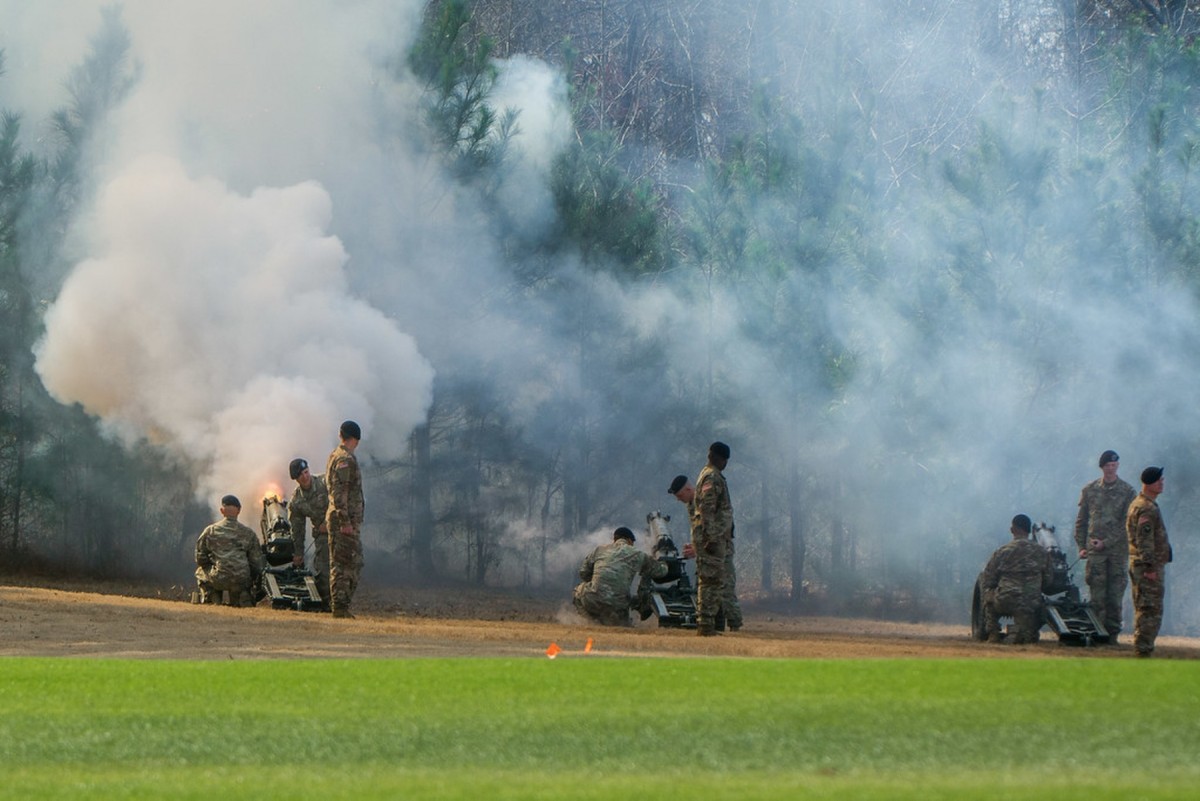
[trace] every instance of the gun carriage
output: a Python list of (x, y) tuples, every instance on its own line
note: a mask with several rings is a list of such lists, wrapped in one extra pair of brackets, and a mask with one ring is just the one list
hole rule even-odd
[[(1066, 555), (1058, 545), (1055, 535), (1055, 528), (1042, 522), (1034, 526), (1033, 535), (1036, 541), (1049, 552), (1052, 565), (1052, 582), (1042, 591), (1042, 625), (1050, 627), (1062, 644), (1084, 646), (1107, 643), (1110, 635), (1086, 602), (1082, 600), (1080, 590), (1072, 578)], [(983, 609), (982, 572), (974, 585), (971, 612), (971, 634), (974, 639), (982, 641), (987, 638)], [(1012, 622), (1012, 618), (1001, 617), (1000, 622), (1003, 627)]]
[[(656, 558), (668, 566), (668, 575), (654, 581), (651, 590), (651, 597), (659, 627), (693, 629), (697, 627), (696, 589), (688, 570), (686, 561), (670, 534), (668, 526), (670, 516), (657, 511), (647, 515), (647, 531), (652, 544), (651, 551)], [(718, 615), (715, 625), (715, 629), (723, 631), (725, 627), (724, 613)]]
[(293, 565), (295, 548), (286, 511), (287, 503), (274, 494), (263, 497), (263, 510), (260, 528), (260, 543), (268, 566), (262, 575), (261, 588), (257, 598), (270, 597), (272, 608), (289, 608), (301, 611), (317, 611), (323, 609), (325, 605), (320, 595), (311, 570)]

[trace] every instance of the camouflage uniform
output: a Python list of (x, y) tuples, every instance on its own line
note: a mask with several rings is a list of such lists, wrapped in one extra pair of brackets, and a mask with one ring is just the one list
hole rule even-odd
[[(363, 558), (360, 534), (364, 505), (361, 476), (356, 457), (341, 444), (330, 454), (324, 475), (328, 489), (329, 502), (326, 517), (330, 549), (330, 606), (335, 614), (349, 614), (350, 606), (363, 564)], [(342, 531), (343, 524), (353, 529), (348, 533)]]
[(640, 576), (636, 605), (639, 610), (652, 610), (650, 595), (650, 579), (666, 577), (669, 567), (620, 538), (610, 544), (597, 547), (586, 557), (578, 572), (583, 582), (576, 586), (573, 595), (574, 605), (580, 613), (604, 625), (630, 626), (629, 612), (631, 604), (630, 587), (635, 576)]
[(1042, 619), (1042, 590), (1051, 583), (1053, 571), (1050, 553), (1038, 543), (1026, 538), (1015, 538), (994, 552), (984, 570), (981, 583), (983, 594), (983, 612), (989, 641), (999, 641), (1001, 637), (999, 619), (1000, 615), (1012, 615), (1016, 629), (1014, 640), (1017, 644), (1038, 642)]
[(1109, 635), (1115, 638), (1122, 628), (1122, 605), (1128, 578), (1128, 540), (1125, 530), (1125, 520), (1128, 507), (1137, 493), (1131, 485), (1119, 478), (1107, 485), (1102, 478), (1083, 486), (1074, 533), (1075, 541), (1080, 551), (1086, 550), (1085, 580), (1089, 588), (1091, 608)]
[(314, 554), (311, 569), (322, 599), (328, 606), (330, 599), (330, 560), (328, 528), (324, 534), (316, 530), (325, 525), (329, 502), (329, 495), (323, 475), (315, 475), (307, 491), (297, 483), (288, 506), (289, 524), (296, 554), (304, 556), (306, 547), (306, 521), (312, 521)]
[(715, 621), (724, 601), (726, 560), (732, 527), (733, 515), (726, 482), (720, 470), (710, 464), (703, 468), (696, 482), (696, 495), (692, 510), (692, 538), (696, 553), (697, 595), (697, 624), (700, 631), (712, 631), (715, 627)]
[(267, 565), (259, 542), (253, 531), (233, 518), (225, 518), (218, 522), (206, 527), (197, 540), (195, 551), (196, 570), (195, 575), (205, 601), (211, 601), (213, 592), (229, 591), (231, 605), (253, 605), (254, 589)]
[(722, 610), (730, 630), (735, 631), (742, 627), (743, 621), (740, 605), (736, 593), (736, 574), (734, 540), (733, 526), (731, 524), (730, 535), (727, 542), (722, 589)]
[[(1165, 587), (1165, 567), (1172, 557), (1170, 544), (1157, 502), (1143, 493), (1138, 494), (1129, 507), (1126, 522), (1129, 550), (1129, 569), (1134, 609), (1134, 645), (1139, 654), (1152, 654), (1162, 621)], [(1155, 579), (1145, 577), (1148, 572), (1156, 573)]]

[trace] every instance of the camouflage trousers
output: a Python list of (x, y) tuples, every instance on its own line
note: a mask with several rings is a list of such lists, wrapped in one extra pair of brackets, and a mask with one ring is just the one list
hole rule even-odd
[(591, 585), (585, 582), (576, 586), (573, 595), (573, 605), (580, 614), (601, 625), (614, 626), (631, 626), (630, 612), (631, 606), (641, 612), (653, 609), (648, 582), (641, 582), (636, 598), (631, 599), (626, 596), (624, 604), (620, 603), (620, 599), (614, 600), (606, 598), (592, 589)]
[(332, 533), (328, 537), (330, 548), (329, 594), (330, 606), (335, 611), (349, 612), (352, 599), (356, 589), (364, 562), (360, 536), (356, 531), (350, 534)]
[(313, 561), (311, 567), (319, 594), (326, 605), (330, 605), (330, 557), (329, 538), (327, 534), (313, 534)]
[(1165, 597), (1164, 568), (1160, 567), (1154, 570), (1157, 575), (1157, 579), (1148, 579), (1144, 575), (1148, 568), (1137, 565), (1131, 565), (1129, 571), (1134, 611), (1134, 647), (1140, 653), (1148, 654), (1154, 650), (1156, 638), (1161, 627)]
[(739, 629), (743, 622), (742, 613), (736, 593), (736, 573), (734, 547), (734, 542), (732, 538), (727, 543), (723, 581), (722, 602), (721, 606), (727, 623), (731, 629)]
[(1086, 561), (1085, 578), (1090, 594), (1089, 606), (1109, 635), (1116, 636), (1122, 629), (1122, 605), (1128, 582), (1128, 557), (1107, 556), (1090, 554)]
[(1008, 593), (991, 590), (984, 593), (983, 612), (987, 636), (990, 641), (999, 641), (1003, 633), (1000, 627), (999, 618), (1005, 615), (1012, 616), (1014, 621), (1013, 642), (1018, 644), (1038, 642), (1043, 621), (1042, 609), (1040, 599), (1032, 600), (1025, 594)]
[(696, 599), (698, 629), (713, 631), (724, 600), (727, 544), (728, 540), (722, 537), (704, 543), (696, 542), (696, 570), (697, 586)]
[(222, 592), (229, 592), (230, 606), (253, 606), (256, 600), (254, 589), (255, 579), (248, 574), (231, 574), (227, 571), (197, 567), (195, 573), (202, 603), (218, 603)]

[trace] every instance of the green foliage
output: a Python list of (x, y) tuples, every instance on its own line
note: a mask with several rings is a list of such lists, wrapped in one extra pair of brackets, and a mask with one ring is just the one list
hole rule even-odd
[[(711, 798), (792, 798), (804, 793), (861, 798), (1049, 797), (1059, 799), (1187, 797), (1200, 775), (1191, 754), (1200, 666), (1191, 661), (1152, 663), (1103, 659), (904, 661), (727, 660), (582, 658), (570, 647), (560, 658), (289, 662), (287, 689), (304, 703), (279, 703), (278, 663), (10, 659), (0, 691), (0, 796), (25, 798), (70, 795), (86, 785), (90, 797), (294, 798), (295, 788), (333, 797), (383, 798), (406, 796), (542, 798), (612, 798), (637, 789), (703, 785)], [(698, 752), (680, 738), (707, 745)]]
[(633, 178), (620, 165), (621, 151), (611, 133), (604, 131), (581, 132), (580, 139), (558, 158), (553, 168), (552, 189), (561, 229), (561, 247), (577, 249), (589, 266), (631, 276), (655, 273), (667, 267), (669, 256), (662, 232), (662, 201), (650, 181)]
[(462, 181), (478, 180), (482, 174), (500, 163), (507, 142), (513, 132), (515, 117), (510, 114), (499, 115), (488, 101), (498, 73), (490, 57), (494, 46), (490, 38), (483, 36), (472, 39), (469, 32), (472, 10), (471, 0), (448, 0), (431, 4), (419, 38), (410, 51), (407, 62), (410, 69), (425, 85), (424, 107), (426, 120), (436, 145), (446, 157), (453, 174)]

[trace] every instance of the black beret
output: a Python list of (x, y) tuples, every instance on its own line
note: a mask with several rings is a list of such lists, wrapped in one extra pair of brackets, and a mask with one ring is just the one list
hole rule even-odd
[(351, 420), (347, 420), (342, 423), (339, 429), (339, 435), (344, 439), (357, 439), (361, 440), (361, 429), (358, 423)]
[(711, 443), (709, 450), (709, 455), (716, 455), (726, 459), (730, 457), (731, 452), (728, 445), (719, 441)]
[(1156, 483), (1162, 476), (1164, 472), (1163, 467), (1151, 466), (1144, 469), (1141, 475), (1141, 482), (1147, 485)]
[(682, 474), (676, 476), (671, 483), (668, 490), (668, 494), (674, 495), (678, 492), (687, 484), (688, 480), (687, 476)]
[(238, 498), (233, 495), (224, 495), (221, 500), (221, 506), (232, 506), (241, 509), (241, 504)]
[(1031, 519), (1025, 514), (1017, 514), (1012, 520), (1012, 525), (1028, 533), (1030, 533), (1032, 529)]
[(308, 463), (303, 458), (296, 458), (291, 461), (289, 465), (289, 474), (291, 479), (296, 480), (304, 470), (308, 468)]
[(632, 543), (636, 541), (633, 531), (627, 527), (619, 527), (614, 532), (613, 537), (614, 541), (618, 539), (625, 539)]
[(1106, 450), (1099, 456), (1099, 467), (1103, 468), (1107, 463), (1112, 462), (1119, 461), (1119, 456), (1114, 450)]

